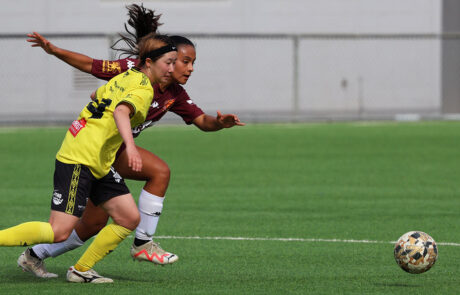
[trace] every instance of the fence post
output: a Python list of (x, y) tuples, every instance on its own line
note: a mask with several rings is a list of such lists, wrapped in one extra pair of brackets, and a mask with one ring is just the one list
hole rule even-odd
[(299, 36), (295, 34), (292, 38), (293, 42), (293, 95), (293, 109), (294, 121), (297, 121), (299, 116), (300, 111), (299, 92)]

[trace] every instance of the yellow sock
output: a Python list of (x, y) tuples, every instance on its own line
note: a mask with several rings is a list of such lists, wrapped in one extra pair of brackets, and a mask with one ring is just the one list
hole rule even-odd
[(94, 265), (117, 247), (132, 231), (128, 229), (116, 224), (109, 224), (101, 230), (94, 240), (85, 252), (81, 257), (75, 266), (75, 269), (83, 272), (93, 268)]
[(36, 222), (29, 222), (23, 223), (13, 227), (5, 229), (0, 231), (0, 246), (26, 246), (41, 243), (54, 243), (54, 233), (51, 226), (48, 222)]

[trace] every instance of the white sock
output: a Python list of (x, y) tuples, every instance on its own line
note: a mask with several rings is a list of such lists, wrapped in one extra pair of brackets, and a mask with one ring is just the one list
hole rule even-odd
[(139, 198), (139, 208), (141, 220), (136, 230), (135, 238), (142, 240), (152, 240), (154, 234), (156, 230), (163, 206), (164, 197), (161, 197), (151, 194), (143, 189)]
[(37, 255), (40, 259), (45, 259), (49, 257), (56, 257), (64, 253), (79, 247), (83, 245), (84, 243), (77, 234), (74, 229), (68, 239), (63, 242), (50, 244), (39, 244), (32, 247), (33, 250)]

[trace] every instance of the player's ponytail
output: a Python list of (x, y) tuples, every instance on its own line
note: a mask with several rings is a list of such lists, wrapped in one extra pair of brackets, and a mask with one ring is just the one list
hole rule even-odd
[[(135, 56), (139, 56), (137, 46), (143, 37), (151, 33), (156, 33), (160, 25), (163, 25), (159, 21), (161, 14), (155, 14), (155, 11), (145, 8), (142, 3), (140, 6), (136, 4), (131, 5), (127, 6), (129, 18), (127, 24), (125, 23), (124, 25), (127, 35), (119, 34), (120, 38), (111, 46), (112, 49), (120, 52), (120, 56), (125, 55), (128, 57)], [(120, 48), (116, 46), (120, 43), (118, 42), (124, 42), (128, 48)], [(135, 30), (132, 32), (128, 27), (128, 26)]]

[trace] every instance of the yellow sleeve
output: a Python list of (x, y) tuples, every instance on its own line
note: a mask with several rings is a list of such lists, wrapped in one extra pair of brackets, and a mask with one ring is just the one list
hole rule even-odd
[(120, 100), (118, 104), (123, 103), (127, 103), (132, 106), (134, 110), (132, 118), (138, 117), (142, 118), (142, 122), (144, 121), (147, 115), (148, 110), (153, 98), (153, 90), (145, 88), (136, 88), (126, 93), (125, 97)]

